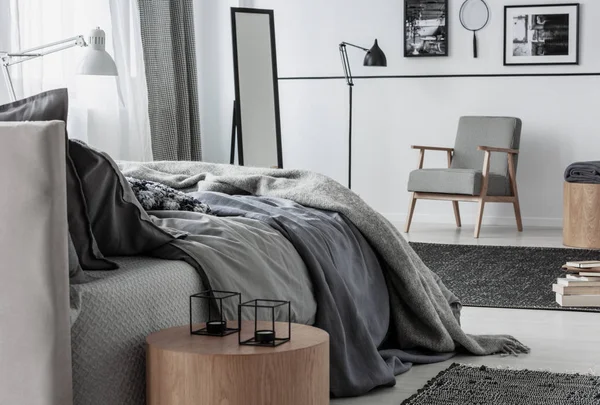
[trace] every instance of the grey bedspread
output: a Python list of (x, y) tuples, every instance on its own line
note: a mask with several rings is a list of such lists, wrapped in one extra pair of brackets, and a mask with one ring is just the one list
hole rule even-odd
[(564, 175), (565, 181), (572, 183), (600, 184), (600, 161), (588, 161), (586, 162), (577, 162), (570, 165), (567, 168)]
[(325, 176), (302, 170), (286, 170), (253, 168), (198, 162), (153, 162), (145, 163), (121, 162), (119, 166), (126, 176), (155, 181), (179, 189), (223, 192), (227, 194), (244, 194), (288, 199), (305, 206), (337, 212), (349, 219), (365, 237), (384, 263), (386, 283), (390, 299), (392, 336), (389, 343), (396, 349), (408, 350), (421, 349), (439, 353), (447, 353), (461, 348), (473, 354), (482, 355), (497, 353), (508, 353), (512, 354), (528, 352), (528, 348), (511, 336), (503, 335), (471, 336), (462, 330), (459, 320), (461, 306), (457, 299), (431, 270), (427, 268), (392, 224), (371, 208), (356, 194)]
[(83, 284), (71, 285), (71, 337), (73, 372), (73, 396), (75, 405), (145, 405), (145, 337), (151, 333), (164, 328), (182, 325), (188, 322), (188, 296), (204, 288), (196, 270), (184, 262), (137, 256), (113, 258), (120, 265), (120, 270), (85, 272), (93, 281)]

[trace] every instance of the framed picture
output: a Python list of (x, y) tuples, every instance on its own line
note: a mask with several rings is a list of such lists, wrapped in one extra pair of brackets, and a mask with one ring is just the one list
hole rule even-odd
[(448, 23), (447, 19), (448, 11), (448, 0), (404, 0), (404, 57), (417, 57), (448, 56)]
[(579, 64), (579, 3), (567, 4), (536, 5), (522, 6), (505, 6), (504, 21), (504, 65), (546, 65)]

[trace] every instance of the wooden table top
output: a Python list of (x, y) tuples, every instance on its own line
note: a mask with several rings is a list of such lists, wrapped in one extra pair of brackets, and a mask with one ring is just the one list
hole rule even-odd
[[(147, 344), (155, 348), (162, 350), (202, 355), (261, 355), (294, 351), (316, 346), (329, 341), (329, 336), (327, 332), (311, 326), (291, 323), (291, 340), (276, 347), (268, 346), (253, 346), (239, 345), (237, 332), (223, 337), (213, 336), (202, 336), (190, 334), (189, 325), (161, 330), (148, 336), (146, 340)], [(252, 337), (254, 330), (254, 321), (242, 321), (242, 340)], [(275, 322), (276, 337), (287, 337), (288, 329), (288, 324), (283, 322)], [(271, 322), (258, 321), (258, 329), (269, 329), (273, 326)], [(235, 327), (237, 322), (230, 322), (228, 327)]]

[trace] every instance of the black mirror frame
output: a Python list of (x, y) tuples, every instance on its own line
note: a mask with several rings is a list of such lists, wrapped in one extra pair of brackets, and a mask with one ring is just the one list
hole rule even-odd
[[(234, 75), (235, 82), (234, 121), (232, 132), (231, 159), (230, 163), (233, 164), (235, 147), (234, 142), (237, 139), (238, 151), (238, 164), (244, 166), (243, 139), (243, 129), (241, 117), (239, 71), (237, 38), (236, 13), (244, 13), (265, 14), (269, 15), (272, 66), (274, 98), (276, 141), (278, 168), (283, 168), (280, 112), (279, 97), (276, 45), (274, 14), (273, 10), (248, 8), (231, 7), (231, 18), (233, 53)], [(238, 138), (234, 138), (234, 133), (237, 128), (237, 137)]]

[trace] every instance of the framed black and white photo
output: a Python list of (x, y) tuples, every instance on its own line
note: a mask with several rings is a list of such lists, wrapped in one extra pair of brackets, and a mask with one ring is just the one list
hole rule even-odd
[(404, 15), (404, 57), (417, 57), (448, 56), (448, 0), (405, 0)]
[(506, 6), (504, 17), (504, 65), (546, 65), (579, 64), (579, 3), (571, 4), (532, 5), (524, 6)]

